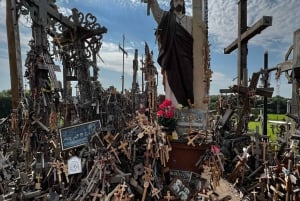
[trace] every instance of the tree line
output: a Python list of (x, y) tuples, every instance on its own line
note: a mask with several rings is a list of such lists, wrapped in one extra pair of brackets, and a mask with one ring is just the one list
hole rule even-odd
[[(274, 96), (276, 97), (268, 98), (267, 112), (271, 114), (286, 114), (287, 110), (287, 102), (289, 99), (279, 96)], [(0, 92), (0, 118), (3, 118), (8, 116), (11, 112), (12, 108), (11, 97), (12, 97), (11, 90), (4, 90)], [(254, 105), (252, 105), (251, 111), (254, 115), (258, 115), (260, 111), (263, 107), (263, 98), (257, 97), (254, 103)], [(211, 95), (210, 97), (209, 110), (217, 110), (219, 105), (219, 95)]]
[[(287, 101), (290, 100), (290, 99), (279, 96), (275, 96), (271, 98), (268, 98), (267, 107), (267, 112), (270, 114), (286, 114), (287, 112)], [(256, 97), (254, 103), (251, 107), (251, 113), (255, 115), (258, 115), (263, 108), (263, 103), (264, 101), (262, 97)], [(210, 98), (209, 110), (217, 110), (219, 106), (219, 95), (211, 95)], [(237, 100), (237, 96), (234, 96), (234, 95), (230, 98), (236, 98)]]

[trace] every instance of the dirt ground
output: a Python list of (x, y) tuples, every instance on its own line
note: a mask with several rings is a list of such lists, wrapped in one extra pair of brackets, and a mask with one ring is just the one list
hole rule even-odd
[(221, 199), (229, 195), (230, 197), (231, 195), (231, 201), (239, 201), (241, 200), (238, 192), (233, 186), (232, 184), (225, 180), (221, 178), (220, 182), (220, 186), (217, 187), (216, 192), (219, 196), (219, 199)]
[[(233, 184), (232, 184), (226, 180), (222, 178), (221, 178), (219, 182), (219, 186), (216, 188), (214, 192), (218, 194), (217, 200), (221, 200), (228, 201), (226, 200), (235, 201), (241, 201), (240, 195), (238, 191), (234, 188)], [(209, 176), (205, 170), (200, 176), (208, 181), (210, 180), (210, 174)], [(231, 199), (224, 199), (222, 198), (229, 197), (230, 195)]]

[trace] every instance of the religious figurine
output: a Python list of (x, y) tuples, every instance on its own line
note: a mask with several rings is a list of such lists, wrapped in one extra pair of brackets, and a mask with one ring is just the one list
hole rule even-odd
[(193, 48), (192, 25), (192, 17), (185, 14), (185, 4), (184, 0), (170, 0), (170, 11), (163, 11), (159, 6), (157, 0), (149, 0), (149, 4), (154, 18), (158, 24), (158, 27), (155, 33), (158, 41), (159, 54), (157, 60), (162, 69), (164, 89), (165, 89), (165, 98), (171, 100), (174, 106), (180, 104), (184, 106), (190, 106), (194, 103), (193, 84)]

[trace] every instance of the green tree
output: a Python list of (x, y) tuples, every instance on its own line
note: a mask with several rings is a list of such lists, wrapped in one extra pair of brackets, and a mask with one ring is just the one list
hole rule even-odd
[(4, 90), (0, 92), (0, 118), (3, 118), (8, 116), (11, 112), (12, 108), (12, 104), (11, 100), (12, 96), (11, 94), (11, 90)]

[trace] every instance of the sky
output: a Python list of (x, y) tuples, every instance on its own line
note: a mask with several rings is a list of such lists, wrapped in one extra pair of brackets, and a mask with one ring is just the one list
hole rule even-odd
[[(71, 15), (71, 8), (76, 8), (84, 14), (91, 13), (97, 18), (97, 22), (109, 30), (103, 35), (102, 44), (100, 55), (103, 61), (98, 60), (98, 66), (100, 70), (98, 79), (104, 88), (111, 86), (116, 87), (120, 92), (122, 88), (122, 81), (123, 57), (122, 53), (119, 49), (119, 45), (123, 46), (123, 35), (125, 36), (124, 49), (128, 52), (128, 56), (125, 56), (124, 63), (125, 74), (124, 79), (125, 83), (123, 88), (130, 89), (132, 85), (134, 51), (138, 48), (139, 61), (143, 58), (145, 41), (153, 52), (153, 58), (159, 73), (161, 68), (156, 61), (158, 52), (157, 45), (154, 34), (157, 25), (152, 15), (147, 16), (146, 9), (146, 4), (138, 0), (57, 0), (56, 2), (60, 11), (65, 15)], [(247, 0), (248, 7), (247, 24), (250, 27), (263, 16), (273, 16), (272, 25), (261, 32), (261, 33), (248, 41), (248, 54), (247, 58), (248, 76), (250, 78), (253, 72), (256, 72), (263, 68), (264, 62), (264, 53), (268, 51), (269, 63), (269, 68), (275, 67), (276, 65), (285, 61), (285, 55), (289, 48), (293, 43), (293, 35), (296, 30), (300, 28), (300, 0)], [(237, 70), (237, 52), (236, 50), (229, 54), (224, 54), (224, 49), (233, 41), (237, 38), (238, 14), (238, 0), (208, 0), (208, 30), (211, 56), (210, 67), (213, 71), (210, 91), (210, 95), (218, 95), (220, 89), (224, 89), (236, 84)], [(0, 91), (10, 89), (10, 78), (7, 45), (6, 26), (6, 0), (0, 0)], [(20, 19), (19, 23), (21, 43), (22, 59), (23, 66), (29, 49), (28, 43), (31, 38), (30, 19), (25, 16)], [(283, 74), (278, 81), (276, 80), (273, 72), (270, 77), (270, 86), (275, 88), (273, 96), (279, 95), (287, 98), (291, 98), (292, 85), (288, 84), (287, 80)], [(170, 0), (157, 0), (162, 9), (168, 10)], [(186, 9), (188, 15), (192, 15), (192, 0), (186, 0)], [(163, 88), (161, 82), (161, 75), (159, 75), (158, 88), (158, 93), (163, 94)], [(138, 80), (140, 88), (142, 84), (141, 71), (138, 71)], [(28, 83), (24, 78), (24, 85), (28, 90)], [(58, 78), (61, 79), (63, 75), (57, 74)], [(139, 68), (141, 68), (141, 62), (139, 62)], [(289, 59), (292, 59), (292, 53)]]

